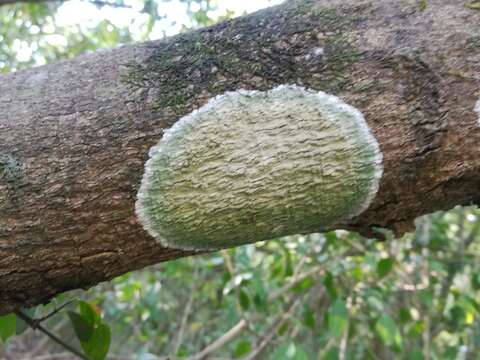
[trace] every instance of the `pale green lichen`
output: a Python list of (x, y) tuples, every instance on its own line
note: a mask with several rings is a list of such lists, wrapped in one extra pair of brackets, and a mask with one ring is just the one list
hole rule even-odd
[(20, 163), (13, 157), (8, 154), (6, 155), (0, 156), (0, 180), (2, 179), (9, 183), (15, 183), (21, 179), (22, 175), (22, 167)]
[(298, 233), (306, 233), (332, 227), (361, 213), (369, 206), (377, 191), (382, 173), (382, 157), (378, 144), (361, 113), (334, 96), (288, 84), (266, 92), (241, 90), (224, 94), (213, 99), (206, 105), (179, 120), (171, 129), (167, 130), (158, 145), (151, 149), (138, 195), (136, 211), (143, 226), (162, 245), (175, 248), (200, 250), (217, 249)]

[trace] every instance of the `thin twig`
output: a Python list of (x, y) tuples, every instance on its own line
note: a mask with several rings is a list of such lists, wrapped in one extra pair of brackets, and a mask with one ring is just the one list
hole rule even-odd
[(241, 319), (237, 324), (219, 338), (198, 353), (192, 356), (187, 358), (187, 360), (199, 360), (203, 359), (211, 353), (219, 349), (232, 340), (245, 329), (247, 325), (247, 321), (245, 319)]
[(296, 276), (289, 282), (278, 290), (270, 294), (271, 295), (267, 298), (269, 302), (277, 300), (278, 298), (287, 292), (292, 288), (310, 276), (320, 273), (324, 272), (325, 271), (324, 267), (318, 266), (317, 266), (303, 273), (299, 274)]
[[(200, 360), (204, 358), (211, 353), (217, 350), (232, 340), (242, 332), (246, 328), (248, 324), (245, 319), (241, 319), (240, 321), (224, 334), (219, 338), (205, 348), (200, 352), (187, 358), (187, 360)], [(303, 280), (307, 277), (321, 270), (319, 267), (298, 275), (296, 279), (285, 286), (268, 298), (269, 303), (270, 302), (275, 300), (286, 292), (292, 287)], [(288, 314), (289, 312), (288, 310), (284, 315)], [(268, 336), (271, 335), (267, 331)], [(254, 320), (255, 318), (250, 319)]]
[(266, 331), (263, 340), (259, 344), (244, 360), (253, 360), (257, 358), (261, 354), (265, 348), (271, 341), (281, 327), (289, 318), (293, 312), (300, 302), (301, 298), (299, 297), (291, 303), (286, 312), (284, 313), (276, 319), (271, 327)]
[(70, 304), (75, 300), (70, 300), (54, 310), (45, 316), (44, 317), (32, 319), (32, 323), (37, 324), (34, 328), (33, 326), (34, 330), (38, 325), (51, 317)]
[[(232, 280), (234, 279), (236, 275), (236, 271), (233, 265), (233, 263), (229, 254), (227, 250), (223, 250), (222, 249), (221, 254), (223, 258), (225, 266), (227, 269), (229, 273)], [(242, 307), (239, 301), (240, 286), (235, 286), (234, 290), (236, 295), (237, 300), (236, 305), (236, 310), (239, 317), (242, 317)]]
[(329, 351), (335, 344), (336, 339), (335, 337), (331, 337), (321, 351), (318, 356), (319, 359), (323, 359)]
[(63, 352), (59, 353), (54, 353), (43, 355), (35, 356), (31, 357), (27, 357), (26, 359), (31, 360), (51, 360), (58, 359), (71, 358), (71, 354), (72, 355), (70, 352)]
[[(31, 357), (39, 356), (40, 354), (44, 349), (46, 345), (46, 344), (50, 342), (50, 339), (47, 337), (43, 337), (30, 352)], [(68, 320), (65, 316), (59, 323), (55, 325), (52, 331), (53, 333), (57, 333), (62, 330), (62, 328), (68, 324)]]
[(16, 310), (15, 313), (17, 316), (34, 329), (37, 329), (46, 335), (55, 342), (63, 347), (72, 353), (80, 358), (86, 360), (90, 360), (79, 351), (70, 345), (66, 343), (53, 334), (41, 325), (42, 324), (37, 323), (27, 315), (20, 310)]
[(198, 273), (198, 266), (196, 266), (194, 274), (189, 297), (185, 306), (178, 335), (173, 348), (173, 354), (175, 357), (179, 350), (182, 343), (188, 318), (191, 312), (193, 302), (193, 298), (196, 290), (197, 277)]
[[(430, 360), (431, 348), (431, 336), (432, 332), (431, 319), (431, 310), (429, 307), (425, 307), (423, 319), (425, 325), (424, 330), (422, 334), (423, 346), (423, 355), (426, 360)], [(421, 268), (422, 278), (424, 278), (429, 287), (430, 285), (429, 277), (430, 273), (429, 261), (424, 261)], [(428, 259), (430, 253), (428, 248), (424, 248), (422, 252), (425, 259)]]
[(235, 271), (233, 265), (233, 264), (227, 250), (221, 250), (221, 254), (223, 258), (224, 262), (225, 265), (229, 273), (232, 278), (235, 276)]
[[(347, 351), (348, 340), (350, 324), (350, 316), (348, 316), (347, 321), (346, 327), (343, 333), (342, 338), (340, 344), (339, 356), (339, 360), (344, 360), (346, 359)], [(347, 299), (347, 307), (351, 308), (352, 304), (352, 298), (350, 295)]]

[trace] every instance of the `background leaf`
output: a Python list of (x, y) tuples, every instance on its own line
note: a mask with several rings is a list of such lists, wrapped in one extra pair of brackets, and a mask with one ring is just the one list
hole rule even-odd
[(16, 329), (17, 319), (16, 315), (12, 313), (13, 314), (9, 314), (2, 316), (0, 316), (0, 339), (5, 343), (8, 339), (16, 334)]
[(92, 335), (88, 341), (82, 341), (81, 344), (82, 348), (87, 356), (89, 356), (93, 360), (101, 360), (105, 359), (108, 353), (110, 345), (111, 339), (111, 334), (110, 327), (106, 324), (102, 323), (97, 326)]
[(82, 315), (72, 311), (68, 311), (68, 315), (73, 326), (76, 335), (81, 342), (88, 341), (92, 336), (94, 332), (94, 325), (89, 322), (88, 318), (83, 317)]
[(348, 323), (348, 311), (345, 303), (342, 299), (337, 299), (330, 308), (328, 312), (328, 329), (331, 336), (338, 338), (342, 336), (345, 330)]
[(375, 327), (376, 331), (385, 344), (389, 346), (396, 346), (400, 347), (402, 342), (401, 334), (397, 326), (392, 318), (387, 314), (383, 314), (376, 323)]

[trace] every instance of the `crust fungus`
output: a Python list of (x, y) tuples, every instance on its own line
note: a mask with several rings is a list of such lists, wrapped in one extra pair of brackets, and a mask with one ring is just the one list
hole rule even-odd
[(150, 150), (136, 204), (136, 212), (144, 228), (163, 246), (182, 249), (205, 250), (219, 249), (299, 233), (306, 233), (330, 228), (362, 213), (370, 204), (377, 192), (382, 172), (382, 153), (361, 112), (332, 95), (292, 85), (282, 85), (266, 92), (240, 90), (223, 94), (212, 99), (205, 105), (182, 118), (166, 131), (159, 143)]

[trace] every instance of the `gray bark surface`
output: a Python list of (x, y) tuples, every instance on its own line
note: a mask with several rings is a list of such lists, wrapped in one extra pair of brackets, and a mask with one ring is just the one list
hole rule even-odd
[(480, 11), (466, 8), (458, 0), (435, 0), (422, 12), (417, 1), (380, 0), (328, 1), (295, 1), (198, 31), (180, 35), (164, 40), (134, 45), (82, 56), (75, 59), (0, 76), (0, 314), (46, 301), (58, 293), (71, 289), (86, 288), (126, 272), (159, 262), (190, 255), (190, 252), (160, 247), (142, 228), (134, 212), (134, 206), (149, 148), (157, 143), (163, 131), (184, 115), (206, 103), (213, 96), (241, 88), (267, 90), (281, 84), (295, 84), (336, 95), (362, 112), (379, 143), (384, 159), (384, 172), (378, 193), (369, 209), (352, 220), (347, 227), (369, 235), (373, 226), (389, 228), (399, 234), (412, 229), (414, 217), (462, 204), (480, 204), (480, 129), (474, 107), (480, 96)]

